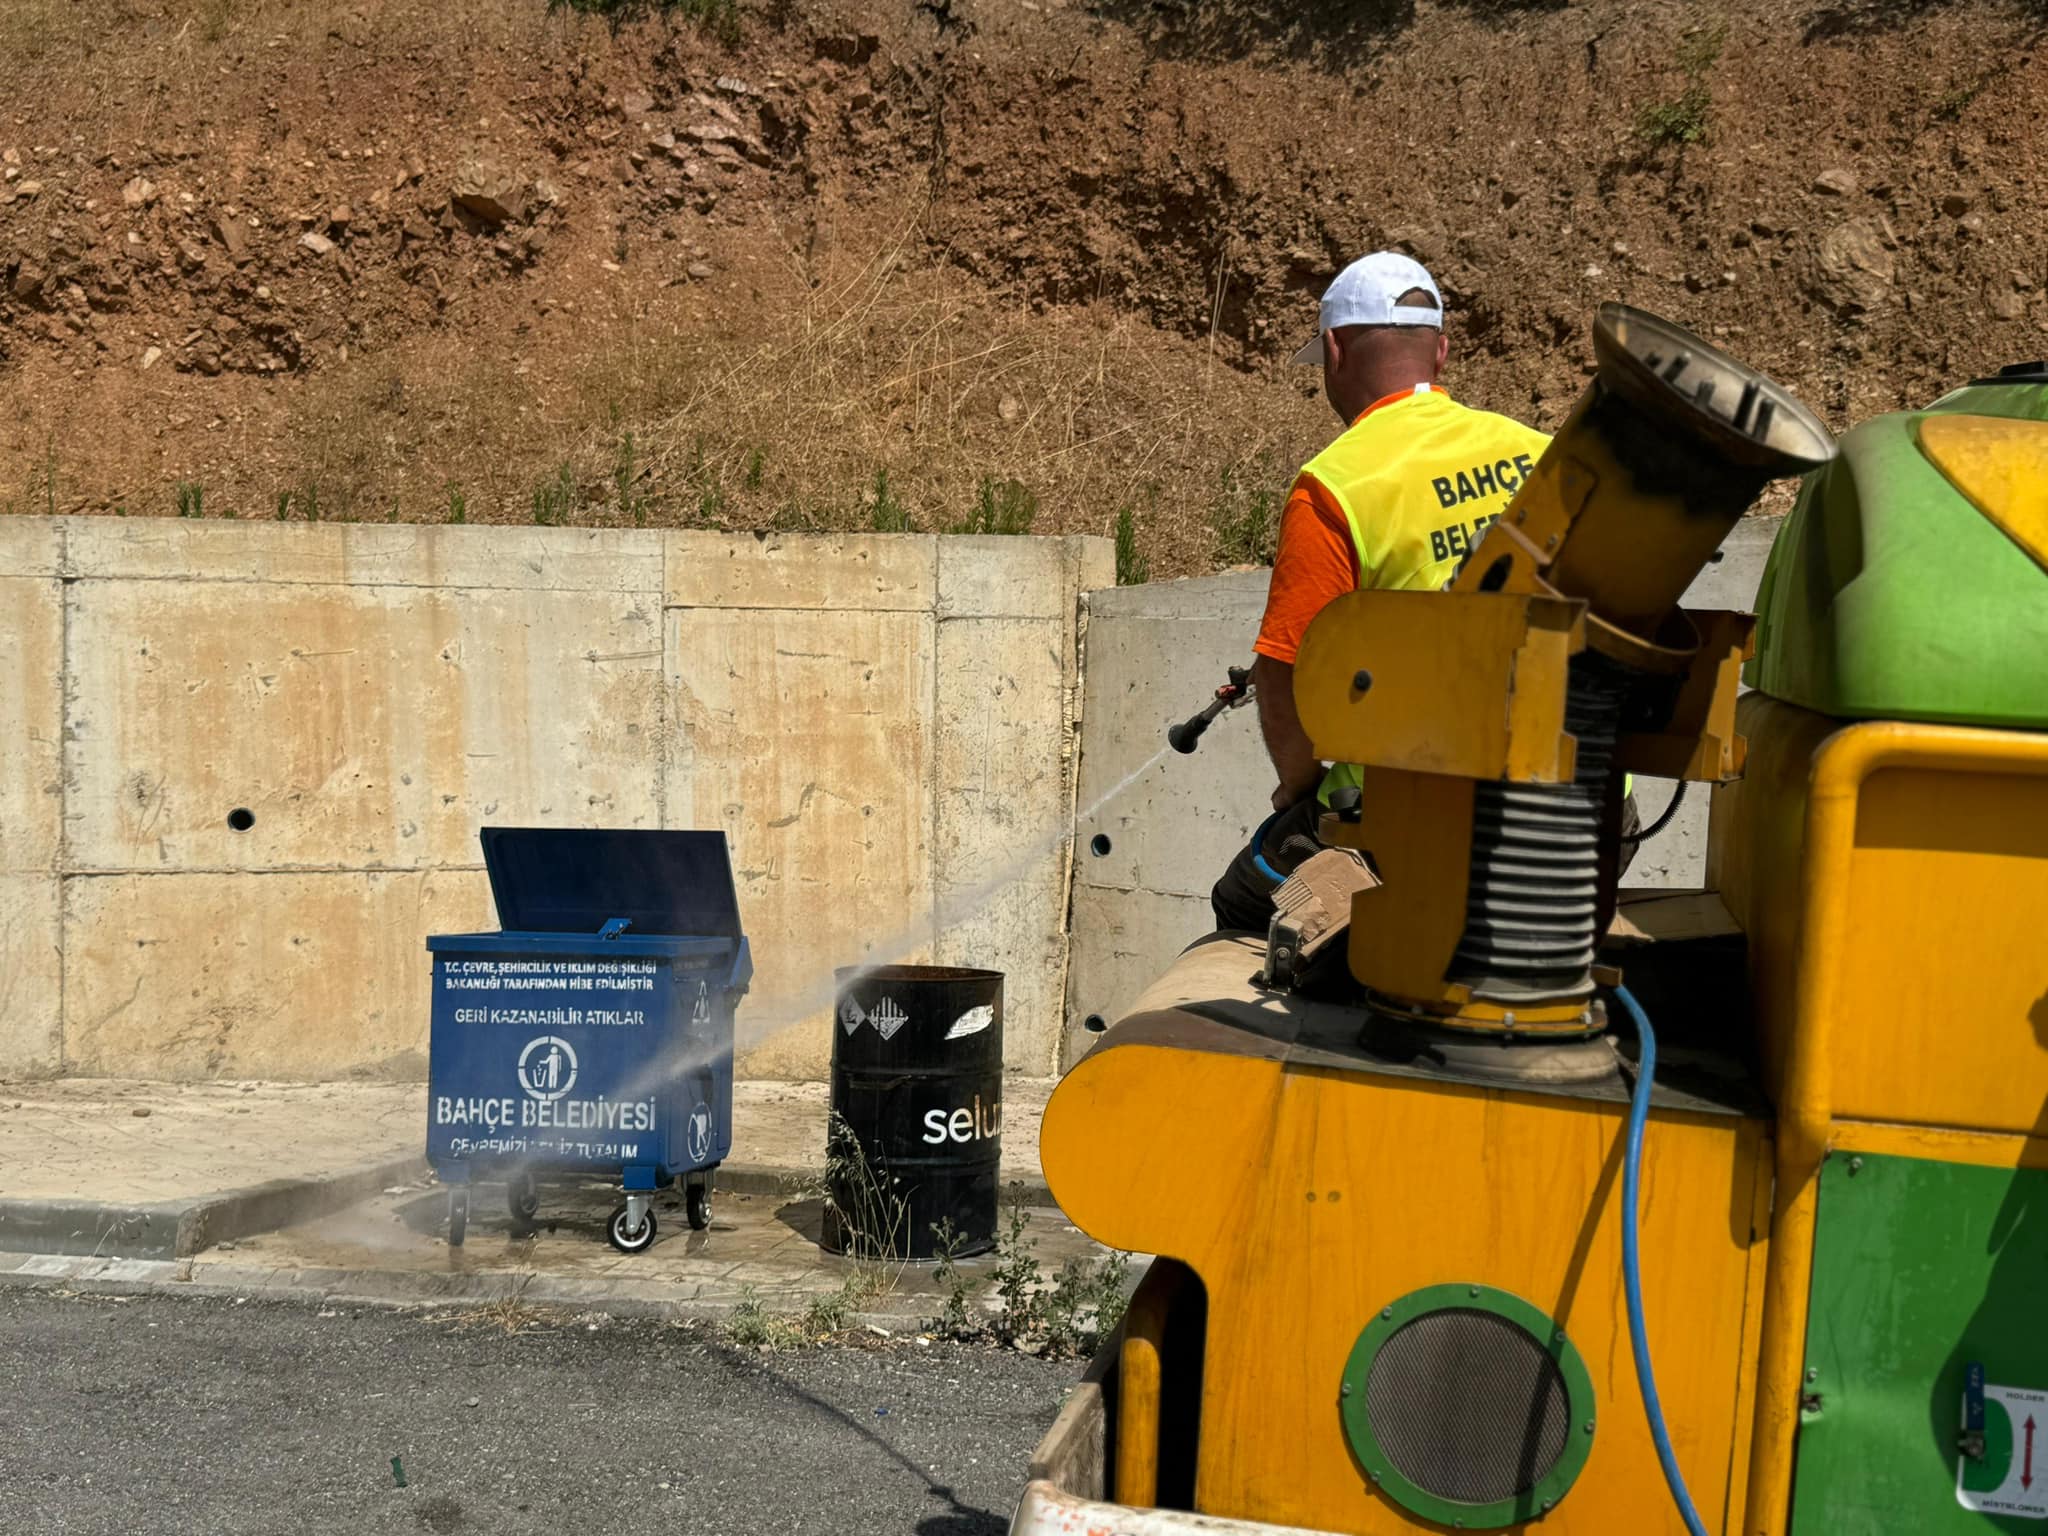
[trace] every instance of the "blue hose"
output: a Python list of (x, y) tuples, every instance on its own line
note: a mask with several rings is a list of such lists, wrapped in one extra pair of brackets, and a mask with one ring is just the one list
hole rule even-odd
[(1706, 1528), (1691, 1499), (1675, 1457), (1656, 1388), (1645, 1322), (1640, 1266), (1638, 1219), (1642, 1147), (1654, 1080), (1656, 1044), (1653, 1028), (1642, 1008), (1625, 987), (1615, 987), (1614, 995), (1636, 1027), (1640, 1044), (1637, 1076), (1630, 1105), (1623, 1175), (1623, 1264), (1630, 1339), (1644, 1409), (1667, 1486), (1690, 1536), (1707, 1536)]
[(1285, 882), (1286, 877), (1276, 870), (1263, 856), (1263, 843), (1268, 830), (1286, 812), (1275, 812), (1259, 825), (1252, 835), (1249, 846), (1254, 868), (1277, 886)]

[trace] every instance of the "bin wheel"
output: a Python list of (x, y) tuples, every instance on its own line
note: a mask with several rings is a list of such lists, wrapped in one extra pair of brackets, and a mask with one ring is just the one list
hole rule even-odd
[(711, 1212), (708, 1184), (693, 1182), (686, 1187), (685, 1196), (686, 1215), (689, 1227), (693, 1230), (702, 1231), (710, 1226)]
[(653, 1242), (656, 1231), (655, 1214), (649, 1208), (637, 1233), (627, 1227), (629, 1208), (623, 1203), (613, 1212), (608, 1223), (607, 1234), (611, 1245), (622, 1253), (635, 1254), (646, 1250)]
[(507, 1186), (508, 1209), (515, 1227), (528, 1229), (535, 1221), (538, 1210), (538, 1194), (535, 1182), (530, 1174), (513, 1179)]
[(469, 1192), (466, 1188), (451, 1189), (449, 1196), (448, 1235), (447, 1240), (450, 1247), (461, 1247), (465, 1240), (469, 1206)]

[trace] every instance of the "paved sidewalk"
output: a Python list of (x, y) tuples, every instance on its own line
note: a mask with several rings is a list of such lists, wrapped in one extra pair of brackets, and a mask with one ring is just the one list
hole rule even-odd
[[(425, 1087), (421, 1084), (164, 1083), (111, 1079), (69, 1079), (0, 1085), (0, 1251), (110, 1258), (182, 1260), (227, 1241), (324, 1216), (424, 1175)], [(822, 1165), (829, 1090), (824, 1083), (755, 1082), (735, 1085), (733, 1156), (714, 1180), (721, 1190), (769, 1196), (813, 1176)], [(1005, 1085), (1003, 1182), (1026, 1203), (1050, 1203), (1038, 1167), (1038, 1131), (1050, 1081), (1013, 1080)]]
[[(658, 1240), (641, 1255), (621, 1256), (604, 1239), (604, 1224), (618, 1196), (601, 1185), (544, 1189), (538, 1230), (516, 1234), (495, 1185), (476, 1185), (466, 1243), (459, 1249), (445, 1243), (446, 1191), (423, 1177), (312, 1221), (270, 1233), (220, 1243), (201, 1256), (166, 1260), (0, 1252), (0, 1282), (81, 1291), (141, 1292), (291, 1301), (319, 1306), (486, 1304), (606, 1311), (617, 1315), (716, 1316), (751, 1298), (772, 1314), (797, 1316), (816, 1299), (847, 1293), (855, 1321), (900, 1332), (936, 1315), (945, 1290), (931, 1264), (864, 1264), (826, 1253), (816, 1245), (823, 1202), (807, 1190), (784, 1196), (719, 1194), (708, 1231), (690, 1231), (679, 1202), (665, 1194), (657, 1200)], [(1068, 1259), (1099, 1260), (1108, 1254), (1051, 1208), (1026, 1207), (1024, 1245), (1049, 1283)], [(996, 1304), (988, 1282), (996, 1260), (993, 1252), (959, 1261), (960, 1276), (973, 1287), (972, 1305), (987, 1310)]]

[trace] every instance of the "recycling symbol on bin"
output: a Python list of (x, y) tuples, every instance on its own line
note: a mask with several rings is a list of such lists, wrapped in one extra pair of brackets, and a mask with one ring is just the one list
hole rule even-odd
[(909, 1021), (909, 1017), (892, 998), (884, 997), (871, 1012), (865, 1010), (855, 999), (848, 997), (843, 1003), (840, 1013), (841, 1022), (848, 1036), (854, 1035), (863, 1023), (871, 1024), (886, 1043)]
[(712, 1118), (709, 1106), (700, 1100), (692, 1111), (686, 1123), (688, 1153), (692, 1162), (701, 1163), (708, 1161), (712, 1142)]
[(551, 1102), (565, 1096), (575, 1084), (578, 1068), (576, 1053), (568, 1041), (557, 1036), (549, 1035), (534, 1039), (525, 1046), (518, 1059), (517, 1074), (521, 1086), (530, 1097), (543, 1102)]

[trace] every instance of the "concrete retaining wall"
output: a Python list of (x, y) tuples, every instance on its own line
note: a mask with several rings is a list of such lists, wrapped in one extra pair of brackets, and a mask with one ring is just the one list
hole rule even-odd
[[(1086, 594), (1084, 605), (1087, 641), (1082, 767), (1063, 1067), (1091, 1044), (1090, 1022), (1115, 1019), (1185, 945), (1210, 930), (1208, 892), (1218, 874), (1266, 813), (1274, 781), (1250, 707), (1222, 716), (1192, 757), (1173, 756), (1149, 768), (1097, 815), (1084, 814), (1090, 801), (1143, 765), (1163, 742), (1165, 727), (1200, 707), (1231, 665), (1249, 663), (1269, 576), (1264, 570)], [(1641, 848), (1627, 882), (1634, 887), (1695, 887), (1703, 880), (1708, 794), (1696, 787), (1669, 829)], [(1725, 543), (1722, 560), (1706, 568), (1685, 596), (1688, 607), (1749, 608), (1779, 520), (1751, 519), (1739, 526)], [(1674, 787), (1669, 781), (1637, 778), (1638, 803), (1647, 822), (1663, 810)]]
[[(60, 1072), (178, 1078), (423, 1076), (428, 974), (425, 935), (496, 926), (475, 833), (484, 824), (722, 827), (733, 841), (743, 913), (761, 968), (746, 1020), (796, 1020), (745, 1054), (745, 1073), (819, 1077), (828, 1064), (830, 970), (877, 947), (1009, 972), (1007, 1060), (1019, 1072), (1052, 1070), (1062, 1014), (1078, 592), (1114, 579), (1106, 540), (737, 536), (690, 532), (0, 519), (0, 1077)], [(933, 940), (933, 906), (971, 890), (1029, 846), (1000, 903)]]

